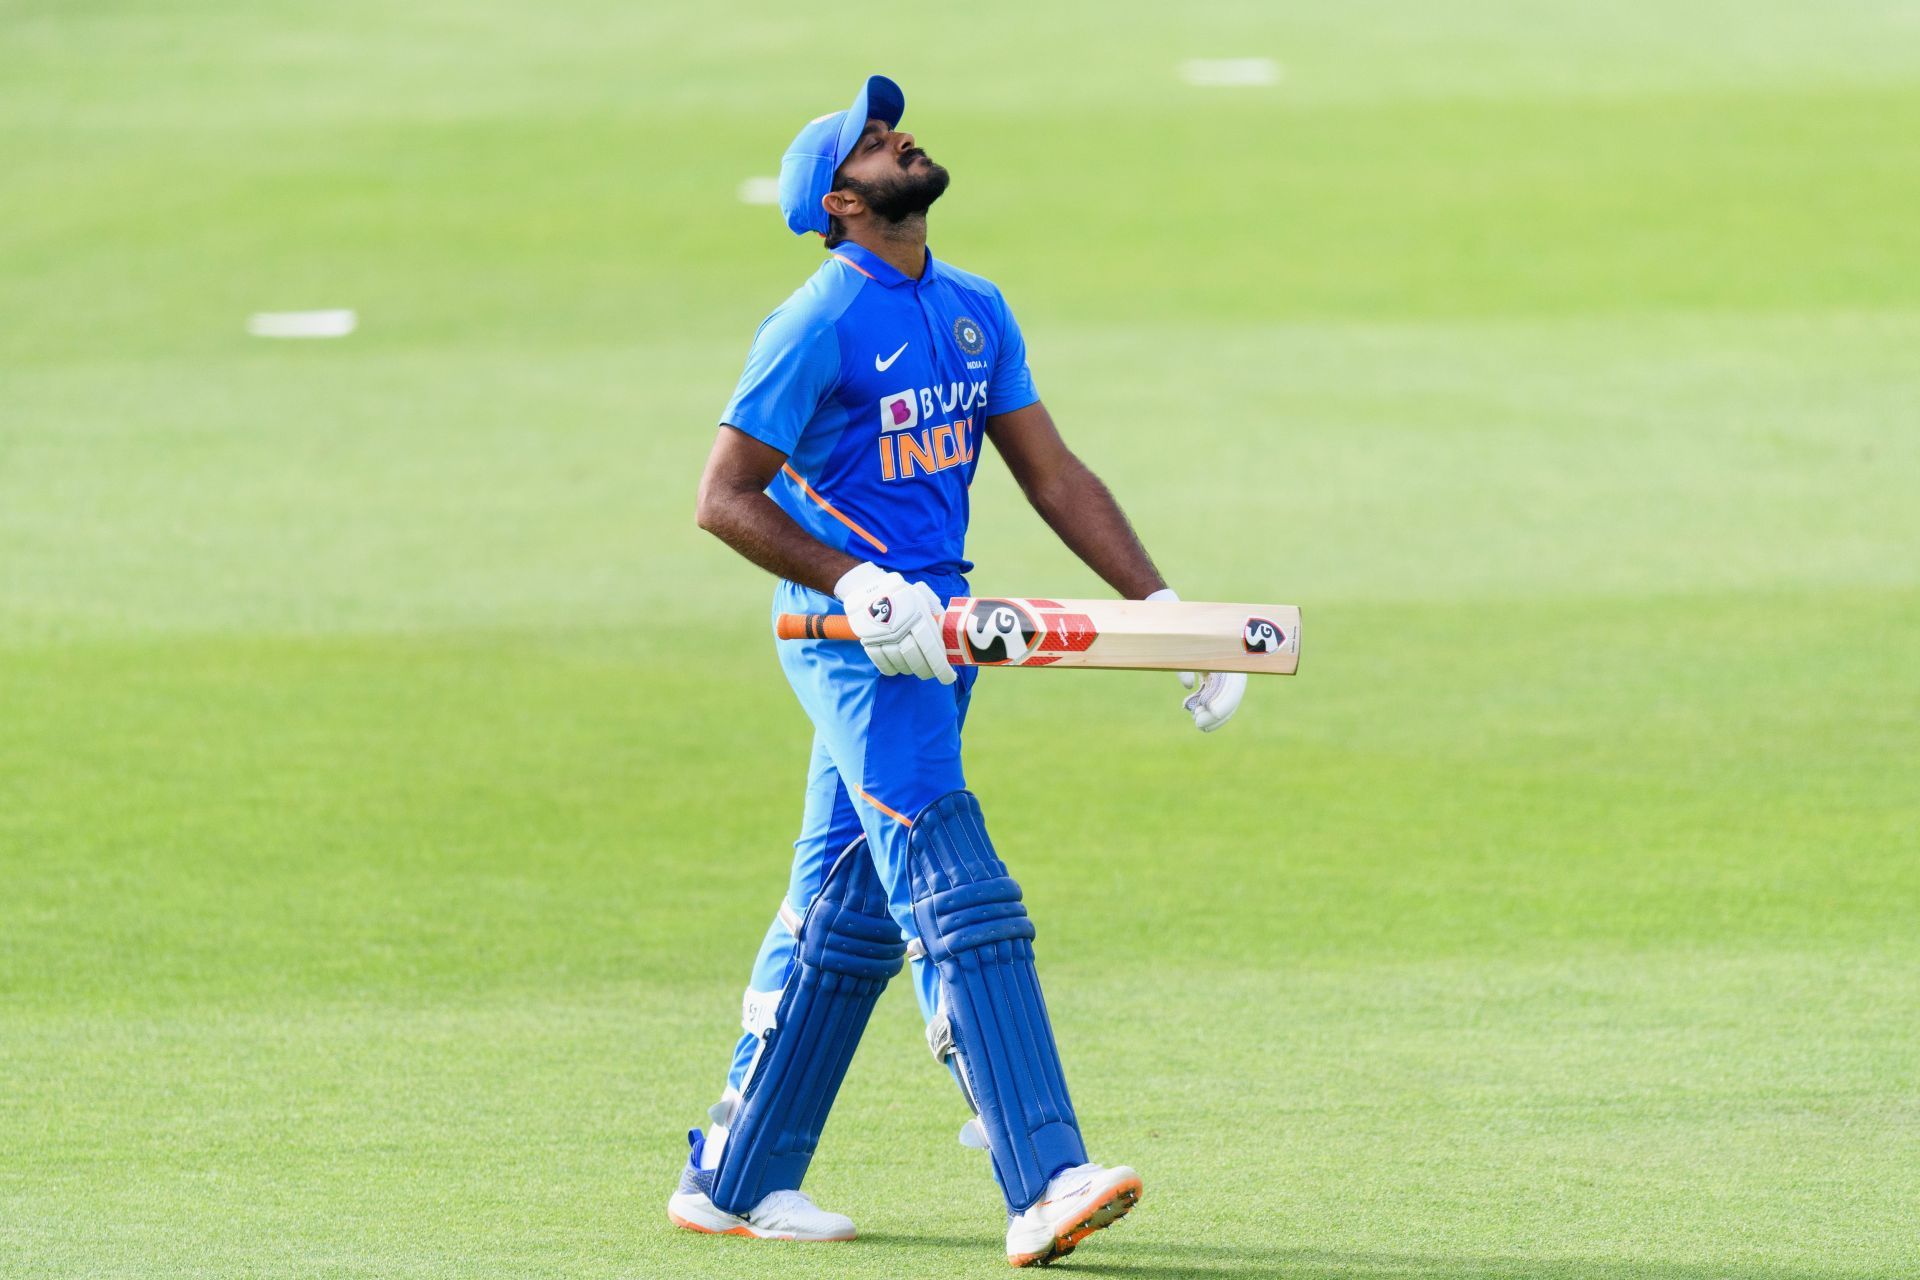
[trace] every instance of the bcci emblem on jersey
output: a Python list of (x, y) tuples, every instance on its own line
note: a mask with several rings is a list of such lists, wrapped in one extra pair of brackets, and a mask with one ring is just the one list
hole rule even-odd
[(953, 333), (956, 342), (964, 353), (970, 356), (980, 354), (984, 347), (984, 336), (979, 326), (970, 318), (963, 316), (954, 320)]

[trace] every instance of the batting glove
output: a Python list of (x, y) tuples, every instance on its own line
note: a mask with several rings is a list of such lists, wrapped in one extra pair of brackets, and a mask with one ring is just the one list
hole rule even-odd
[[(1247, 674), (1239, 672), (1198, 673), (1182, 670), (1176, 674), (1183, 687), (1191, 692), (1181, 704), (1191, 715), (1196, 726), (1203, 732), (1211, 732), (1223, 726), (1236, 712), (1243, 698), (1247, 684)], [(1146, 596), (1147, 601), (1176, 601), (1180, 598), (1171, 588), (1164, 588)]]
[(925, 583), (910, 583), (897, 572), (883, 570), (871, 562), (863, 562), (847, 572), (834, 587), (834, 595), (844, 603), (851, 627), (881, 675), (909, 674), (951, 685), (957, 677), (946, 656), (942, 635), (943, 602)]

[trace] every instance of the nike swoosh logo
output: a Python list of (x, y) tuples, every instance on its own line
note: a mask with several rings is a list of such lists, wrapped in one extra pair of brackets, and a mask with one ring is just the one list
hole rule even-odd
[(893, 364), (906, 349), (910, 342), (905, 342), (890, 356), (883, 360), (876, 354), (874, 361), (876, 371), (884, 372)]

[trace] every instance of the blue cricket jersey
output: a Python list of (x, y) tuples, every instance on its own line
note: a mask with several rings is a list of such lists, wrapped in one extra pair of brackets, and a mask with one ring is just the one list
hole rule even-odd
[(916, 281), (859, 246), (843, 241), (810, 279), (761, 324), (723, 422), (787, 454), (787, 463), (768, 491), (783, 509), (820, 541), (887, 568), (910, 574), (961, 574), (972, 567), (963, 557), (970, 496), (986, 417), (1028, 406), (1038, 399), (1027, 365), (1024, 338), (996, 285), (927, 256), (926, 270)]

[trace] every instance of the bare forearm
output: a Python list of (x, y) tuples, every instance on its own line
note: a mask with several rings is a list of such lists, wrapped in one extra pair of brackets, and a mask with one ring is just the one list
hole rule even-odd
[(837, 581), (860, 561), (815, 539), (764, 493), (732, 491), (712, 494), (702, 490), (697, 515), (699, 525), (720, 539), (744, 558), (774, 574), (830, 595)]
[(1120, 594), (1136, 600), (1167, 586), (1110, 490), (1087, 466), (1075, 459), (1043, 488), (1027, 493), (1032, 505), (1059, 537), (1085, 563)]

